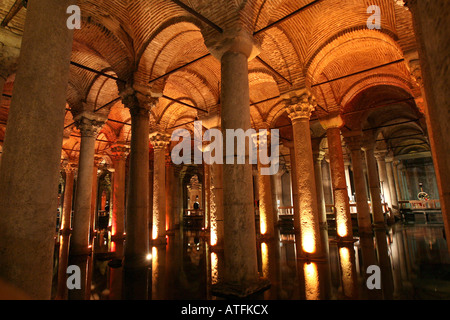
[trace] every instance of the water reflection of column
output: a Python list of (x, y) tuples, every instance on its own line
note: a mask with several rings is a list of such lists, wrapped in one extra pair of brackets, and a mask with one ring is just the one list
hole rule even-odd
[(111, 242), (111, 251), (116, 253), (115, 259), (110, 262), (109, 267), (109, 288), (110, 292), (109, 296), (109, 300), (121, 300), (122, 296), (122, 283), (123, 285), (122, 276), (122, 270), (121, 265), (124, 252), (124, 239), (118, 239)]
[(152, 283), (152, 291), (151, 300), (161, 300), (165, 299), (166, 295), (165, 291), (166, 285), (165, 280), (166, 258), (166, 246), (153, 246), (152, 249), (152, 279), (151, 277)]
[(394, 288), (393, 281), (391, 265), (388, 253), (388, 246), (386, 237), (386, 233), (385, 229), (374, 229), (376, 241), (379, 265), (381, 272), (381, 284), (383, 295), (385, 299), (393, 299)]
[(357, 299), (359, 295), (357, 288), (357, 282), (356, 267), (355, 254), (353, 244), (349, 245), (338, 245), (339, 258), (341, 274), (342, 288), (342, 294), (345, 299)]
[(63, 300), (67, 299), (67, 289), (68, 291), (66, 280), (67, 282), (67, 273), (66, 273), (68, 265), (69, 246), (70, 240), (70, 233), (66, 233), (60, 236), (60, 241), (58, 261), (58, 278), (57, 287), (56, 300)]
[(367, 296), (367, 298), (371, 300), (376, 299), (382, 299), (382, 291), (377, 289), (370, 289), (366, 286), (368, 277), (372, 274), (367, 274), (367, 268), (372, 265), (378, 266), (373, 236), (374, 235), (365, 233), (360, 235), (360, 244), (362, 260), (361, 272), (363, 276), (363, 291)]
[(269, 291), (264, 292), (264, 299), (271, 300), (278, 299), (279, 295), (280, 288), (279, 284), (281, 279), (280, 280), (279, 267), (278, 263), (280, 256), (280, 247), (278, 241), (270, 240), (272, 241), (262, 242), (261, 245), (261, 250), (262, 272), (262, 276), (270, 281), (271, 287)]

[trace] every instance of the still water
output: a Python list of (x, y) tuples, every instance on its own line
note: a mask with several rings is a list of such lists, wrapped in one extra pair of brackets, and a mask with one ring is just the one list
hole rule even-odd
[[(305, 300), (386, 299), (390, 300), (401, 299), (415, 300), (436, 299), (450, 299), (450, 256), (448, 252), (442, 224), (407, 224), (399, 222), (385, 230), (374, 231), (373, 236), (362, 236), (355, 238), (355, 242), (347, 246), (339, 246), (325, 230), (323, 236), (329, 244), (328, 261), (308, 262), (297, 259), (295, 238), (294, 234), (279, 234), (278, 240), (263, 242), (257, 240), (259, 273), (271, 281), (270, 288), (256, 295), (254, 299), (275, 300)], [(124, 243), (111, 241), (109, 232), (103, 231), (96, 234), (93, 258), (88, 261), (87, 272), (88, 281), (91, 285), (86, 297), (92, 300), (109, 300), (133, 298), (133, 294), (153, 300), (209, 300), (222, 299), (212, 294), (211, 287), (220, 280), (223, 266), (223, 252), (209, 246), (207, 237), (200, 231), (176, 232), (167, 237), (167, 246), (152, 247), (148, 267), (137, 275), (125, 277), (119, 260), (115, 259), (117, 253), (122, 251)], [(59, 257), (65, 259), (63, 252), (67, 246), (62, 236), (56, 241), (53, 298), (64, 299), (65, 279), (61, 271), (65, 267), (58, 263)], [(369, 266), (379, 267), (380, 275), (379, 281), (381, 289), (369, 289), (366, 282), (373, 272), (366, 272)], [(134, 283), (132, 292), (125, 293), (129, 283)], [(142, 290), (136, 290), (136, 281)]]

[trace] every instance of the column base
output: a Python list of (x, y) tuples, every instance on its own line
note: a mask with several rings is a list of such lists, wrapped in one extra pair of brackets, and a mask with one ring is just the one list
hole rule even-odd
[(256, 281), (245, 285), (239, 284), (233, 284), (224, 282), (220, 282), (212, 286), (212, 295), (225, 298), (245, 298), (250, 296), (264, 291), (270, 288), (271, 285), (269, 280), (265, 278), (261, 278)]

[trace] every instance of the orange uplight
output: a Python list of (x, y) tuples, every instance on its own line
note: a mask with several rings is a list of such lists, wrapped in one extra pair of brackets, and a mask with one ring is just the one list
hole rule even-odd
[(316, 243), (313, 231), (311, 230), (302, 230), (302, 247), (305, 252), (313, 254), (316, 250)]
[(269, 262), (268, 247), (266, 243), (262, 242), (261, 245), (262, 264), (262, 269), (263, 277), (266, 277), (266, 279), (269, 275)]

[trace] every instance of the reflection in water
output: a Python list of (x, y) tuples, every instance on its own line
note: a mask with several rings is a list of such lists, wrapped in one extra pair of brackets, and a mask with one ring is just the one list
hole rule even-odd
[[(285, 300), (358, 299), (450, 299), (450, 259), (441, 225), (403, 225), (399, 223), (388, 230), (374, 230), (373, 235), (362, 235), (355, 238), (355, 243), (345, 246), (338, 245), (331, 237), (329, 243), (327, 233), (322, 235), (322, 240), (328, 242), (327, 251), (327, 260), (307, 261), (300, 258), (295, 235), (279, 234), (278, 239), (257, 243), (258, 253), (258, 267), (261, 276), (270, 280), (271, 287), (262, 293), (261, 298), (268, 300), (281, 299)], [(99, 233), (95, 242), (93, 259), (86, 258), (78, 262), (82, 268), (86, 292), (67, 292), (65, 271), (69, 260), (68, 253), (70, 235), (58, 237), (55, 249), (55, 273), (53, 291), (53, 299), (82, 298), (115, 300), (122, 299), (188, 299), (192, 300), (219, 299), (211, 294), (211, 285), (218, 283), (223, 272), (224, 252), (217, 248), (209, 246), (209, 238), (202, 232), (185, 231), (172, 234), (168, 237), (167, 246), (152, 247), (151, 260), (148, 266), (138, 269), (123, 270), (122, 264), (124, 241), (120, 240), (111, 241), (109, 233)], [(381, 290), (367, 288), (366, 283), (370, 275), (366, 271), (370, 265), (379, 266), (381, 273)]]

